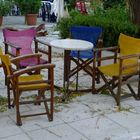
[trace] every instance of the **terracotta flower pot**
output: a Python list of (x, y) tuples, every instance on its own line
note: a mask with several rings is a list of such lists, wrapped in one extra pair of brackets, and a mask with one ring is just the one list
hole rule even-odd
[(26, 18), (27, 25), (36, 25), (37, 19), (37, 14), (28, 14), (27, 13)]
[(0, 27), (2, 25), (3, 21), (3, 16), (0, 16)]

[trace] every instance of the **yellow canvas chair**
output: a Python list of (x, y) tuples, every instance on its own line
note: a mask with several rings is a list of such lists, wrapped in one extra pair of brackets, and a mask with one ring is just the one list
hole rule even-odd
[[(101, 61), (109, 60), (113, 59), (113, 64), (109, 64), (102, 66), (97, 67), (97, 70), (100, 75), (105, 83), (103, 86), (96, 90), (97, 92), (98, 93), (108, 89), (111, 94), (114, 98), (117, 104), (117, 106), (120, 106), (120, 100), (122, 96), (122, 92), (121, 87), (122, 85), (126, 84), (129, 89), (131, 92), (131, 96), (133, 95), (135, 99), (138, 99), (138, 96), (132, 88), (132, 87), (130, 84), (130, 82), (126, 82), (133, 76), (137, 74), (139, 74), (139, 69), (140, 71), (139, 65), (140, 47), (140, 39), (139, 39), (125, 35), (121, 33), (119, 37), (118, 44), (120, 46), (116, 47), (104, 48), (100, 49), (96, 49), (94, 52), (95, 54), (99, 51), (114, 51), (114, 54), (110, 56), (100, 58)], [(98, 60), (94, 60), (94, 64), (96, 68), (96, 61), (100, 61)], [(115, 94), (114, 89), (117, 88), (117, 90)], [(128, 96), (123, 93), (124, 97)], [(119, 55), (118, 57), (118, 53), (119, 51)]]
[(0, 55), (2, 55), (3, 54), (2, 49), (1, 47), (0, 49)]
[[(10, 59), (8, 55), (0, 55), (4, 72), (7, 78), (7, 85), (8, 99), (8, 103), (9, 107), (11, 106), (10, 95), (11, 92), (13, 92), (14, 97), (13, 106), (17, 107), (16, 108), (16, 119), (17, 125), (22, 125), (21, 117), (27, 117), (39, 115), (45, 115), (45, 113), (48, 117), (49, 121), (52, 121), (53, 119), (53, 98), (54, 92), (53, 94), (54, 88), (54, 82), (53, 84), (54, 78), (53, 73), (54, 69), (54, 65), (52, 64), (42, 64), (34, 66), (33, 66), (19, 70), (13, 71), (11, 64), (11, 62), (16, 62), (24, 58), (28, 57), (30, 56), (23, 56), (17, 57), (11, 60)], [(36, 114), (32, 114), (22, 115), (20, 113), (20, 105), (24, 104), (37, 103), (42, 103), (40, 102), (44, 102), (45, 108), (45, 112)], [(38, 94), (39, 98), (32, 101), (26, 100), (26, 98), (23, 102), (20, 97), (21, 97), (21, 93), (25, 91), (38, 91)], [(48, 80), (44, 80), (42, 75), (41, 74), (25, 75), (26, 73), (34, 71), (39, 71), (42, 69), (48, 69), (50, 72), (50, 76)], [(50, 93), (50, 97), (49, 95), (47, 99), (44, 92), (47, 91)], [(37, 57), (40, 54), (36, 54)], [(30, 94), (30, 92), (27, 92), (27, 94)], [(48, 102), (50, 103), (48, 107)], [(48, 91), (49, 89), (50, 91), (50, 92)]]

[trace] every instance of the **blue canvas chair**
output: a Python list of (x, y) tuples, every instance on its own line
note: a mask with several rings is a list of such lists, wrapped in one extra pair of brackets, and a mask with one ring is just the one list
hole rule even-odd
[[(76, 83), (76, 91), (78, 91), (81, 89), (78, 89), (78, 72), (82, 70), (83, 70), (93, 78), (93, 72), (95, 72), (94, 68), (93, 70), (93, 64), (92, 66), (89, 64), (93, 63), (93, 57), (94, 59), (93, 53), (93, 49), (96, 47), (102, 47), (103, 42), (102, 39), (102, 28), (100, 27), (96, 27), (78, 26), (73, 26), (70, 28), (71, 38), (74, 39), (78, 39), (88, 41), (92, 43), (93, 43), (94, 46), (92, 50), (82, 51), (71, 51), (71, 52), (67, 58), (67, 67), (68, 67), (65, 73), (64, 77), (64, 81), (67, 81), (69, 87), (69, 80), (73, 75), (77, 74)], [(92, 87), (95, 87), (94, 86), (92, 81), (92, 86), (90, 89), (85, 89), (82, 91), (93, 91), (94, 93), (94, 89)], [(75, 62), (76, 66), (76, 67), (71, 69), (71, 61)], [(101, 56), (101, 52), (100, 54), (99, 52), (97, 57), (99, 57)], [(100, 62), (97, 64), (100, 65)]]

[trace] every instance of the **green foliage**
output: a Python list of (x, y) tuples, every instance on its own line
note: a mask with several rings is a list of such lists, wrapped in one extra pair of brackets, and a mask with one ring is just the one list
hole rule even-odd
[(113, 7), (119, 5), (124, 5), (125, 3), (125, 1), (123, 0), (102, 0), (104, 9), (112, 8)]
[(92, 15), (93, 14), (103, 13), (103, 3), (100, 1), (93, 1), (92, 0), (91, 5), (92, 10), (90, 11)]
[(70, 11), (75, 8), (75, 6), (76, 0), (69, 0), (67, 3), (68, 10)]
[(69, 13), (69, 14), (71, 17), (75, 17), (77, 15), (81, 15), (79, 11), (74, 9), (72, 9)]
[(0, 16), (4, 16), (7, 15), (11, 8), (12, 4), (10, 1), (4, 0), (6, 1), (0, 0)]
[[(74, 9), (75, 9), (75, 5), (77, 1), (78, 0), (66, 0), (67, 3), (66, 4), (68, 8), (68, 11), (70, 11)], [(79, 0), (82, 1), (86, 1), (84, 0)]]
[(0, 96), (0, 112), (3, 112), (7, 110), (7, 98)]
[(41, 5), (41, 0), (15, 0), (16, 4), (20, 7), (22, 15), (23, 14), (37, 14)]
[[(57, 26), (60, 31), (60, 34), (62, 38), (66, 38), (71, 36), (70, 35), (69, 30), (71, 26), (75, 25), (94, 26), (99, 26), (103, 28), (103, 32), (104, 46), (112, 46), (117, 45), (119, 34), (122, 33), (136, 37), (138, 36), (138, 27), (131, 23), (130, 19), (129, 21), (127, 10), (126, 11), (125, 7), (120, 7), (120, 6), (118, 7), (109, 9), (101, 13), (97, 13), (96, 15), (82, 15), (76, 12), (74, 14), (74, 10), (72, 13), (73, 16), (68, 18), (62, 19), (58, 24), (58, 26)], [(70, 14), (71, 16), (71, 13)]]

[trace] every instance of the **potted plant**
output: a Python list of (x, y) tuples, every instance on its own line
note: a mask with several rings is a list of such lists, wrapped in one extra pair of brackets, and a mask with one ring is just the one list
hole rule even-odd
[(19, 6), (21, 13), (25, 15), (25, 19), (28, 25), (35, 25), (37, 20), (37, 16), (39, 9), (41, 5), (41, 0), (15, 0), (16, 4)]
[(2, 24), (3, 20), (3, 16), (7, 15), (8, 13), (11, 9), (11, 2), (7, 0), (0, 0), (0, 27)]

